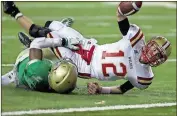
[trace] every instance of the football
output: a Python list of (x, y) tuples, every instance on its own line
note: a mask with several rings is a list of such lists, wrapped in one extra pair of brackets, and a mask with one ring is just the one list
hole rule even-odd
[(132, 2), (120, 2), (119, 6), (118, 7), (118, 12), (122, 15), (123, 15), (127, 16), (132, 15), (138, 12), (140, 9), (142, 5), (142, 1), (134, 1)]

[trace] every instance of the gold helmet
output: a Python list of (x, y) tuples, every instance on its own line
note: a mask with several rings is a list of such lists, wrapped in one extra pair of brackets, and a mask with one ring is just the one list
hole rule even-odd
[(51, 72), (49, 74), (49, 83), (50, 87), (56, 91), (56, 92), (61, 93), (69, 93), (73, 91), (75, 89), (77, 80), (78, 72), (77, 73), (77, 68), (74, 64), (69, 61), (65, 60), (60, 60), (59, 62), (55, 63), (52, 67)]
[(160, 36), (156, 36), (154, 37), (143, 47), (141, 56), (140, 57), (140, 62), (142, 62), (154, 67), (159, 65), (165, 62), (171, 53), (172, 48), (170, 42), (164, 37)]

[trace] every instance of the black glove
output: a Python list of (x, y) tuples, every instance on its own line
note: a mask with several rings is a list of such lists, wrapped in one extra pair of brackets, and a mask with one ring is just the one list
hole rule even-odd
[(13, 1), (4, 1), (3, 4), (3, 9), (4, 13), (8, 14), (9, 15), (10, 15), (15, 18), (15, 16), (19, 13), (20, 13), (19, 9), (18, 8), (14, 3)]

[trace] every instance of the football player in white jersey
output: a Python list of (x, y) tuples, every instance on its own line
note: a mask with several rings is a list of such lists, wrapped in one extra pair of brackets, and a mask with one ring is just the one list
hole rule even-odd
[[(53, 39), (57, 37), (64, 38), (78, 38), (80, 41), (79, 50), (75, 51), (62, 47), (51, 48), (52, 50), (58, 58), (65, 58), (69, 59), (76, 64), (80, 77), (91, 78), (96, 78), (103, 81), (124, 79), (127, 80), (125, 83), (119, 86), (107, 87), (103, 87), (99, 85), (99, 84), (95, 82), (91, 82), (87, 84), (89, 94), (122, 94), (126, 92), (134, 87), (141, 89), (146, 89), (152, 82), (154, 75), (152, 71), (151, 67), (155, 67), (165, 62), (169, 56), (171, 52), (171, 46), (169, 41), (165, 38), (161, 36), (157, 36), (152, 38), (149, 42), (145, 43), (145, 37), (141, 29), (136, 25), (130, 24), (126, 16), (122, 15), (117, 12), (117, 19), (120, 31), (124, 37), (120, 40), (111, 44), (98, 45), (96, 39), (88, 39), (84, 37), (77, 31), (58, 21), (46, 21), (45, 27), (41, 27), (34, 24), (21, 13), (17, 7), (14, 4), (11, 6), (6, 5), (6, 9), (11, 8), (13, 12), (6, 10), (5, 11), (6, 14), (10, 14), (12, 16), (21, 24), (23, 28), (27, 30), (32, 37), (41, 37), (45, 36), (49, 38)], [(29, 39), (25, 38), (24, 41)]]

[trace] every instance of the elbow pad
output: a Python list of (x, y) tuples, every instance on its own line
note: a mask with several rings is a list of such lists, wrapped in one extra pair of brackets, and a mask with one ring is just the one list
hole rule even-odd
[(32, 24), (29, 30), (29, 33), (32, 37), (36, 38), (37, 37), (46, 37), (49, 32), (51, 32), (51, 30), (47, 28), (38, 26), (39, 25)]

